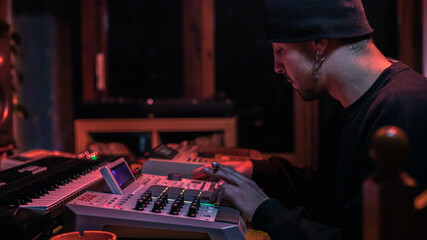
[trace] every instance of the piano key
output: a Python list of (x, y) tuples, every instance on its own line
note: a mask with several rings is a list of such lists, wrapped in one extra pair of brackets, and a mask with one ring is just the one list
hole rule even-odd
[(79, 179), (73, 180), (68, 183), (58, 187), (57, 189), (50, 191), (45, 195), (38, 198), (32, 199), (32, 201), (26, 204), (20, 206), (22, 207), (27, 208), (35, 208), (39, 210), (42, 209), (48, 210), (50, 206), (72, 200), (68, 198), (78, 192), (84, 190), (89, 187), (103, 180), (102, 174), (99, 171), (99, 169), (96, 169), (88, 174), (81, 176)]

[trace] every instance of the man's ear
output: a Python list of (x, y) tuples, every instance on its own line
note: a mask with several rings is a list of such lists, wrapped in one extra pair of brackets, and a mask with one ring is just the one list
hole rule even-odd
[(312, 42), (314, 47), (314, 51), (317, 52), (323, 53), (323, 55), (326, 51), (327, 46), (328, 48), (329, 43), (329, 39), (319, 39), (317, 40), (313, 40)]

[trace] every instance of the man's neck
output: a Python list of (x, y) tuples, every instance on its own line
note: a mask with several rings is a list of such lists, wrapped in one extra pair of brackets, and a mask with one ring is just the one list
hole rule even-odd
[(369, 44), (368, 49), (361, 54), (356, 55), (349, 50), (348, 48), (342, 47), (335, 52), (332, 60), (328, 65), (328, 73), (327, 77), (328, 85), (328, 93), (342, 103), (342, 107), (348, 107), (363, 95), (373, 84), (382, 72), (391, 65), (391, 64), (377, 48), (373, 44)]

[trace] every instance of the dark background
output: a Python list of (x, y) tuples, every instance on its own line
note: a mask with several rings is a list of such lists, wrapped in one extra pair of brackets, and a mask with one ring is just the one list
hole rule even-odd
[[(182, 74), (182, 23), (179, 0), (138, 1), (126, 0), (108, 0), (110, 12), (108, 19), (109, 24), (108, 47), (108, 83), (111, 89), (106, 100), (115, 103), (108, 106), (108, 112), (101, 104), (92, 106), (89, 113), (83, 111), (85, 104), (81, 101), (80, 8), (79, 1), (67, 0), (60, 1), (48, 0), (13, 0), (14, 29), (22, 36), (21, 53), (18, 60), (25, 81), (19, 88), (20, 101), (29, 109), (30, 119), (18, 119), (20, 149), (42, 148), (73, 151), (73, 130), (72, 122), (75, 118), (93, 116), (113, 117), (124, 116), (134, 111), (132, 107), (149, 98), (171, 100), (182, 98), (184, 93)], [(272, 50), (264, 40), (262, 20), (261, 16), (263, 0), (215, 0), (215, 53), (216, 95), (209, 99), (212, 103), (229, 100), (233, 103), (230, 108), (225, 108), (226, 114), (237, 115), (239, 119), (238, 140), (239, 147), (254, 148), (264, 152), (293, 152), (294, 146), (292, 88), (274, 73)], [(386, 56), (398, 58), (398, 45), (397, 4), (396, 0), (364, 0), (368, 20), (374, 30), (374, 41)], [(319, 124), (323, 125), (334, 102), (330, 97), (326, 96), (319, 101), (320, 119)], [(58, 116), (68, 115), (65, 121)], [(169, 138), (175, 140), (175, 135)]]

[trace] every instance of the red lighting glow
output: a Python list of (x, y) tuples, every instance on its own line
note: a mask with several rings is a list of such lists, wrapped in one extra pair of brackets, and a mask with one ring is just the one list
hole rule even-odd
[(3, 56), (0, 56), (0, 64), (1, 66), (4, 62), (4, 60)]
[(397, 129), (392, 127), (387, 130), (387, 133), (389, 136), (393, 136), (397, 134)]

